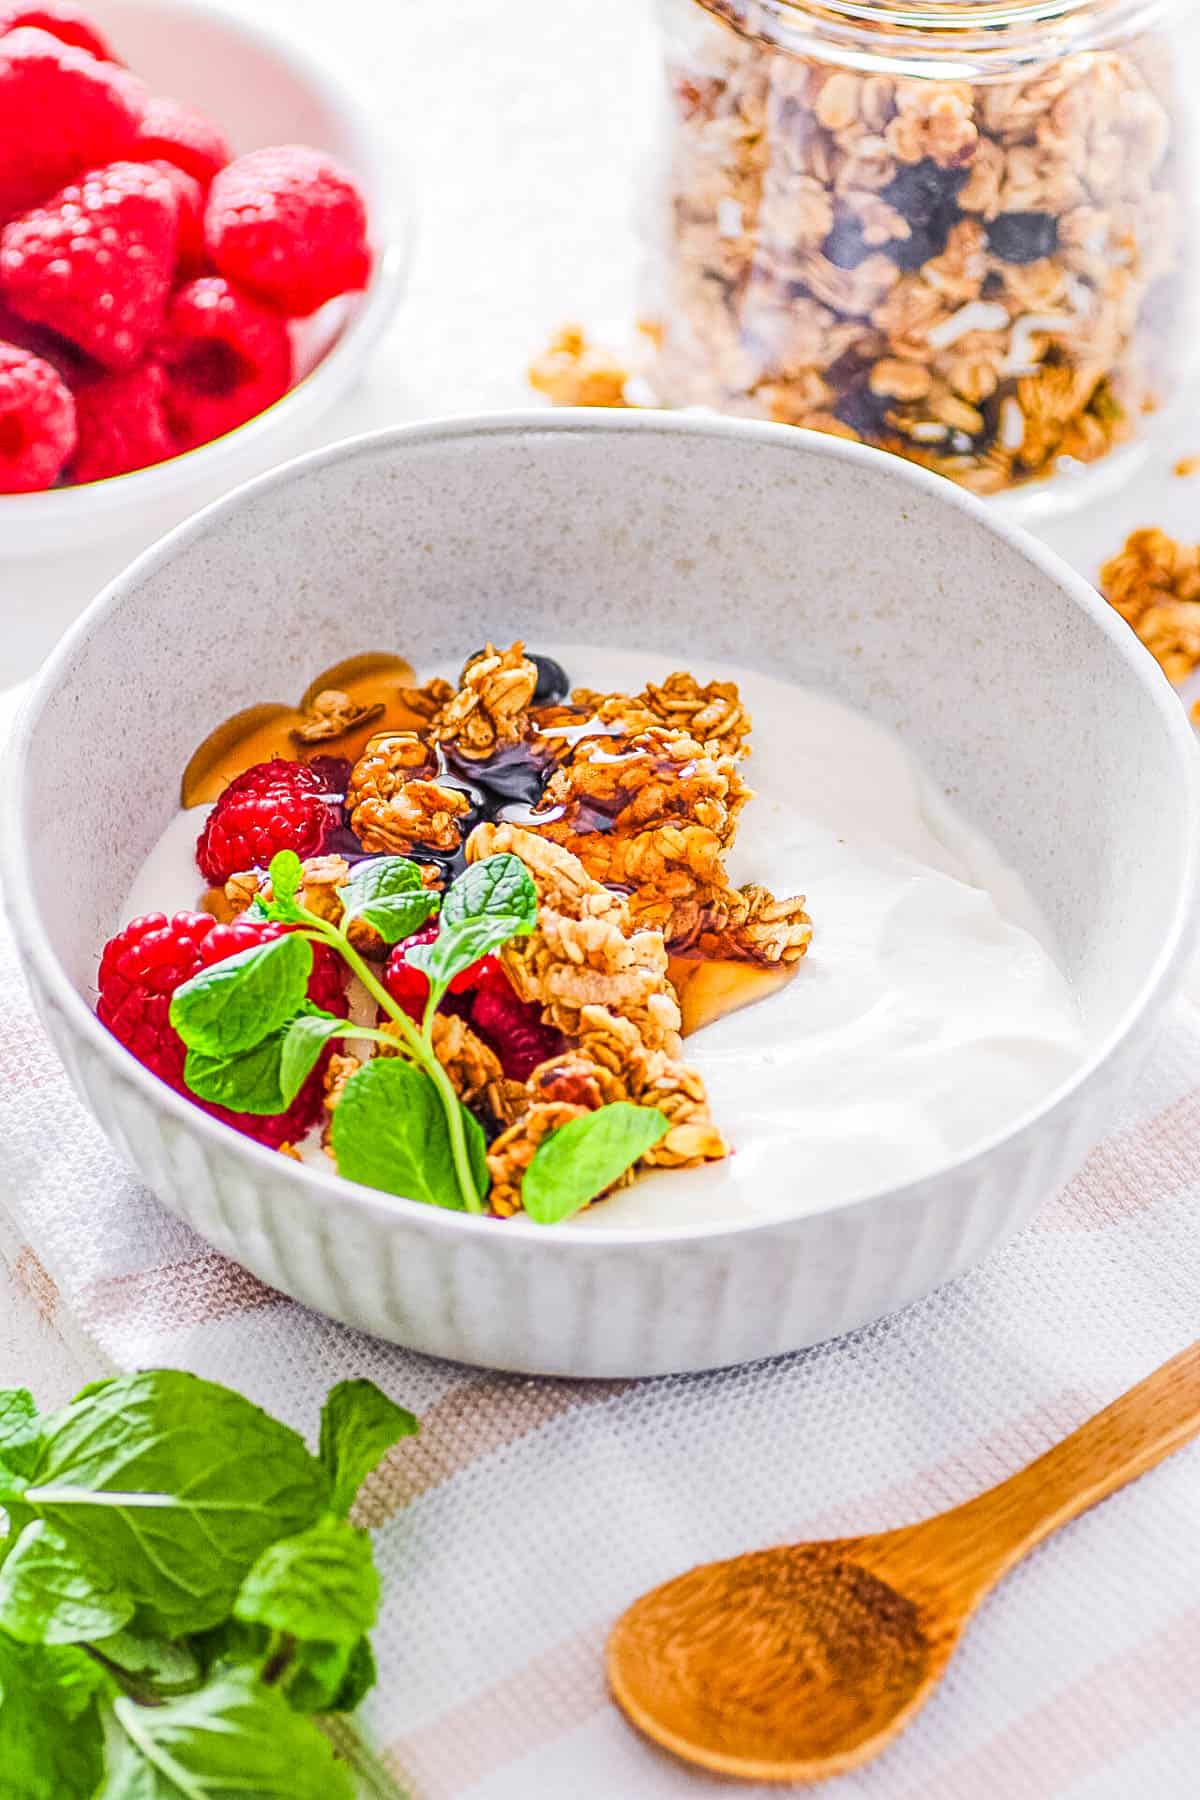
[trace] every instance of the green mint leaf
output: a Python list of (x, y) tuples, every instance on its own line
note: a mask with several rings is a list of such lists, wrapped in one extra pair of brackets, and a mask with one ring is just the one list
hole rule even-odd
[(96, 1705), (96, 1696), (109, 1685), (103, 1670), (82, 1651), (72, 1647), (30, 1646), (19, 1644), (0, 1633), (0, 1788), (5, 1800), (90, 1800), (102, 1777), (102, 1733)]
[(256, 897), (256, 903), (261, 906), (263, 917), (272, 921), (290, 923), (303, 921), (306, 915), (296, 899), (302, 880), (302, 866), (299, 858), (294, 851), (285, 850), (276, 854), (269, 865), (268, 876), (271, 888), (271, 898)]
[(284, 1693), (288, 1704), (295, 1712), (306, 1713), (352, 1710), (375, 1680), (374, 1664), (365, 1635), (352, 1646), (319, 1641), (288, 1641), (280, 1659), (280, 1643), (264, 1625), (231, 1618), (220, 1627), (189, 1639), (206, 1674), (224, 1673), (233, 1667), (248, 1668)]
[(531, 931), (536, 919), (536, 891), (529, 871), (520, 859), (510, 853), (501, 853), (471, 865), (452, 884), (445, 896), (442, 911), (443, 924), (453, 931), (484, 917), (513, 921), (509, 935), (524, 935)]
[(397, 1441), (419, 1432), (419, 1423), (412, 1413), (400, 1407), (366, 1378), (340, 1382), (330, 1392), (321, 1413), (319, 1454), (333, 1481), (332, 1509), (339, 1514), (348, 1514), (362, 1483)]
[(281, 1081), (281, 1063), (285, 1031), (277, 1031), (249, 1049), (230, 1056), (208, 1056), (190, 1049), (185, 1059), (184, 1078), (189, 1090), (200, 1099), (238, 1111), (260, 1115), (272, 1115), (285, 1111), (288, 1103), (283, 1096)]
[(134, 1602), (115, 1579), (92, 1570), (54, 1528), (39, 1519), (25, 1526), (0, 1569), (0, 1631), (24, 1643), (64, 1644), (93, 1641), (121, 1630), (134, 1614)]
[(287, 1667), (282, 1683), (289, 1706), (299, 1713), (354, 1712), (377, 1679), (377, 1670), (369, 1639), (364, 1634), (353, 1647), (323, 1642), (297, 1642), (292, 1660)]
[(184, 1077), (190, 1091), (203, 1100), (260, 1116), (278, 1114), (290, 1106), (316, 1062), (325, 1044), (345, 1028), (346, 1021), (305, 1002), (300, 1012), (283, 1027), (246, 1050), (226, 1056), (208, 1056), (190, 1049), (185, 1060)]
[(341, 1646), (348, 1654), (375, 1622), (381, 1589), (369, 1538), (342, 1519), (325, 1518), (306, 1531), (268, 1546), (248, 1573), (234, 1603), (234, 1617), (298, 1639)]
[(0, 1390), (0, 1458), (6, 1470), (15, 1475), (26, 1475), (35, 1460), (40, 1436), (40, 1425), (33, 1397), (27, 1389)]
[(256, 895), (249, 905), (240, 916), (245, 920), (258, 923), (268, 922), (270, 917), (266, 905), (260, 896)]
[(133, 1632), (122, 1631), (95, 1641), (93, 1648), (110, 1663), (164, 1696), (189, 1691), (199, 1685), (203, 1677), (203, 1670), (194, 1649), (186, 1642), (174, 1643), (162, 1638), (146, 1637)]
[(614, 1181), (668, 1132), (669, 1120), (657, 1109), (618, 1101), (569, 1121), (540, 1143), (522, 1179), (523, 1207), (533, 1221), (549, 1225), (569, 1218)]
[(339, 1685), (329, 1701), (329, 1710), (348, 1713), (356, 1711), (367, 1694), (377, 1683), (378, 1671), (370, 1641), (365, 1635), (352, 1649)]
[(457, 974), (515, 937), (529, 935), (535, 926), (537, 909), (536, 890), (528, 870), (518, 857), (504, 852), (474, 864), (453, 882), (442, 901), (438, 937), (432, 944), (416, 946), (408, 952), (408, 962), (426, 974), (433, 989), (440, 993)]
[(53, 1526), (85, 1568), (123, 1589), (136, 1602), (135, 1628), (144, 1634), (175, 1637), (210, 1627), (227, 1617), (246, 1573), (270, 1543), (309, 1527), (328, 1508), (331, 1488), (325, 1469), (294, 1432), (231, 1390), (180, 1371), (154, 1370), (112, 1380), (87, 1398), (45, 1418), (42, 1446), (22, 1503)]
[(113, 1385), (121, 1377), (111, 1376), (98, 1378), (84, 1385), (72, 1398), (71, 1405), (94, 1397)]
[(375, 929), (387, 944), (393, 944), (419, 930), (437, 910), (440, 903), (437, 895), (424, 888), (419, 865), (400, 857), (381, 857), (357, 864), (340, 894), (344, 909), (343, 928), (356, 916)]
[[(425, 1203), (462, 1211), (463, 1201), (454, 1170), (445, 1113), (431, 1077), (396, 1056), (374, 1057), (351, 1077), (333, 1114), (332, 1145), (339, 1172), (349, 1180)], [(462, 1114), (471, 1164), (480, 1193), (487, 1188), (486, 1140), (478, 1123), (464, 1107)]]
[(300, 1014), (290, 1022), (281, 1035), (281, 1048), (277, 1080), (284, 1108), (290, 1106), (317, 1062), (325, 1045), (346, 1027), (346, 1020), (313, 1008)]
[(294, 901), (302, 880), (302, 867), (300, 859), (294, 851), (285, 849), (277, 853), (271, 860), (268, 873), (274, 899), (278, 902)]
[[(27, 1478), (12, 1471), (5, 1462), (0, 1461), (0, 1506), (7, 1510), (20, 1501), (27, 1484)], [(11, 1545), (6, 1538), (0, 1537), (0, 1557), (6, 1554)]]
[(98, 1800), (239, 1800), (248, 1795), (260, 1800), (355, 1800), (352, 1780), (317, 1727), (291, 1709), (278, 1690), (261, 1684), (252, 1670), (236, 1668), (224, 1673), (199, 1691), (158, 1707), (141, 1707), (123, 1696), (113, 1706), (119, 1731), (114, 1734), (107, 1781)]
[(171, 1001), (169, 1020), (189, 1049), (210, 1057), (227, 1057), (248, 1049), (284, 1025), (303, 1005), (312, 968), (312, 945), (303, 936), (289, 933), (213, 964), (177, 989)]

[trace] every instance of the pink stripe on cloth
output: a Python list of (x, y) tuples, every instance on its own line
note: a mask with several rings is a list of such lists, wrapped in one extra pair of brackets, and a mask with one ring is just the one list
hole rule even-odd
[[(1105, 1140), (1090, 1157), (1074, 1181), (1039, 1213), (1031, 1228), (1035, 1232), (1095, 1232), (1132, 1218), (1161, 1202), (1200, 1185), (1200, 1092), (1199, 1088), (1148, 1119)], [(1156, 1180), (1146, 1179), (1148, 1160), (1153, 1163)]]
[(486, 1776), (577, 1728), (608, 1704), (602, 1653), (608, 1622), (597, 1621), (487, 1686), (431, 1722), (387, 1746), (386, 1759), (399, 1780), (426, 1800), (450, 1800)]
[(20, 1248), (11, 1267), (11, 1279), (20, 1292), (31, 1302), (44, 1323), (52, 1325), (59, 1309), (60, 1297), (58, 1287), (32, 1248), (26, 1244)]
[(518, 1377), (495, 1375), (469, 1379), (456, 1386), (422, 1412), (420, 1436), (402, 1442), (366, 1481), (355, 1506), (355, 1523), (374, 1530), (413, 1498), (434, 1488), (501, 1447), (527, 1437), (577, 1407), (595, 1405), (620, 1395), (631, 1384), (618, 1382), (576, 1383), (544, 1380), (534, 1383)]
[(1185, 1611), (1138, 1646), (1105, 1661), (996, 1732), (977, 1749), (925, 1775), (914, 1785), (896, 1796), (896, 1800), (965, 1800), (974, 1796), (994, 1800), (1046, 1800), (1077, 1790), (1083, 1780), (1184, 1718), (1200, 1715), (1200, 1684), (1195, 1673), (1200, 1659), (1200, 1605)]
[(799, 1519), (794, 1535), (796, 1539), (850, 1536), (879, 1531), (887, 1519), (906, 1524), (949, 1508), (1003, 1481), (1070, 1433), (1099, 1406), (1095, 1398), (1075, 1389), (1063, 1389), (1027, 1412), (1003, 1422), (992, 1431), (964, 1445), (955, 1455), (922, 1468), (907, 1480), (880, 1487), (837, 1506)]
[(291, 1302), (240, 1266), (211, 1251), (189, 1258), (93, 1281), (82, 1287), (74, 1302), (85, 1325), (96, 1326), (127, 1320), (141, 1330), (161, 1331), (209, 1324), (263, 1307)]

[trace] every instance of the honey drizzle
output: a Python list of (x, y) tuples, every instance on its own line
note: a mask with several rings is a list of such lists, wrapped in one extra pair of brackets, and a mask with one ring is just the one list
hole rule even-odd
[[(224, 721), (201, 744), (186, 766), (181, 785), (181, 803), (185, 809), (214, 801), (229, 781), (252, 765), (277, 757), (306, 762), (320, 755), (356, 760), (370, 737), (384, 730), (421, 730), (429, 723), (404, 703), (399, 690), (416, 685), (415, 671), (405, 659), (386, 653), (366, 653), (347, 659), (320, 674), (308, 686), (297, 708), (274, 702), (252, 706)], [(344, 692), (360, 705), (382, 704), (384, 711), (340, 735), (310, 744), (299, 744), (290, 734), (304, 723), (306, 710), (318, 693), (331, 688)]]
[(670, 955), (668, 961), (669, 977), (678, 994), (682, 1018), (681, 1034), (685, 1039), (719, 1019), (760, 1001), (787, 985), (797, 971), (798, 964), (764, 966), (732, 959), (712, 958), (693, 958)]

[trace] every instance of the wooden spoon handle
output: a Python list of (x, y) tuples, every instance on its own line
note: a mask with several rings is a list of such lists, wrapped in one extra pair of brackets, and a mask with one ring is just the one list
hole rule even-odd
[(1200, 1345), (1198, 1341), (1093, 1417), (1055, 1447), (1005, 1481), (952, 1512), (962, 1552), (961, 1573), (964, 1586), (982, 1593), (1044, 1537), (1150, 1468), (1200, 1433)]

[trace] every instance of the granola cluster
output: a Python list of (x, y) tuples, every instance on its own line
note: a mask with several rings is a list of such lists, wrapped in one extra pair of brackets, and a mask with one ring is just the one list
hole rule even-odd
[(728, 1149), (711, 1118), (701, 1077), (680, 1060), (679, 1005), (668, 976), (668, 957), (661, 932), (640, 929), (627, 903), (589, 875), (580, 860), (563, 847), (512, 825), (478, 826), (467, 847), (472, 861), (507, 850), (527, 864), (538, 892), (538, 920), (532, 936), (512, 942), (501, 952), (505, 969), (519, 997), (540, 1003), (544, 1017), (572, 1041), (568, 1051), (539, 1065), (525, 1086), (524, 1104), (488, 1154), (492, 1209), (504, 1217), (519, 1209), (521, 1177), (542, 1138), (568, 1119), (618, 1099), (659, 1107), (671, 1123), (666, 1135), (641, 1160), (645, 1166), (684, 1167), (722, 1158)]
[(1146, 40), (1119, 50), (1068, 53), (1012, 78), (979, 83), (858, 72), (778, 47), (752, 0), (673, 0), (680, 27), (671, 57), (668, 192), (655, 280), (663, 333), (654, 382), (662, 404), (702, 404), (876, 443), (987, 494), (1053, 471), (1064, 457), (1090, 463), (1122, 441), (1153, 402), (1151, 356), (1171, 368), (1169, 334), (1188, 328), (1163, 280), (1178, 264), (1177, 184), (1181, 179), (1164, 92), (1168, 78)]
[[(566, 1121), (617, 1100), (656, 1107), (669, 1121), (666, 1133), (640, 1160), (643, 1167), (684, 1168), (723, 1158), (728, 1148), (711, 1115), (702, 1078), (683, 1060), (679, 998), (671, 977), (671, 957), (716, 958), (785, 969), (803, 957), (813, 930), (801, 897), (778, 899), (759, 886), (732, 887), (723, 863), (750, 792), (742, 772), (752, 725), (734, 682), (702, 682), (682, 670), (631, 695), (576, 688), (569, 699), (537, 703), (539, 668), (518, 642), (502, 650), (490, 644), (466, 663), (457, 686), (438, 680), (403, 695), (418, 729), (385, 729), (367, 740), (347, 775), (344, 809), (348, 828), (366, 854), (412, 856), (422, 864), (427, 885), (439, 888), (465, 866), (502, 852), (519, 857), (531, 874), (538, 900), (536, 928), (499, 951), (505, 1001), (540, 1034), (524, 1080), (513, 1079), (498, 1039), (489, 1043), (483, 1015), (462, 1008), (435, 1015), (432, 1046), (458, 1093), (488, 1133), (491, 1210), (504, 1217), (520, 1208), (521, 1178), (542, 1139)], [(320, 918), (339, 925), (351, 862), (332, 849), (301, 862), (300, 902)], [(234, 918), (270, 889), (269, 874), (257, 869), (237, 873), (209, 902), (223, 917)], [(358, 1060), (338, 1051), (324, 1074), (325, 1144), (330, 1145), (332, 1116)], [(371, 925), (356, 917), (347, 931), (355, 950), (378, 964), (394, 955)], [(341, 718), (345, 696), (330, 692), (309, 709), (318, 744), (323, 721)]]
[(1143, 528), (1132, 533), (1119, 553), (1106, 562), (1100, 572), (1101, 592), (1130, 625), (1159, 662), (1169, 679), (1178, 686), (1200, 666), (1200, 545), (1184, 545), (1159, 528)]

